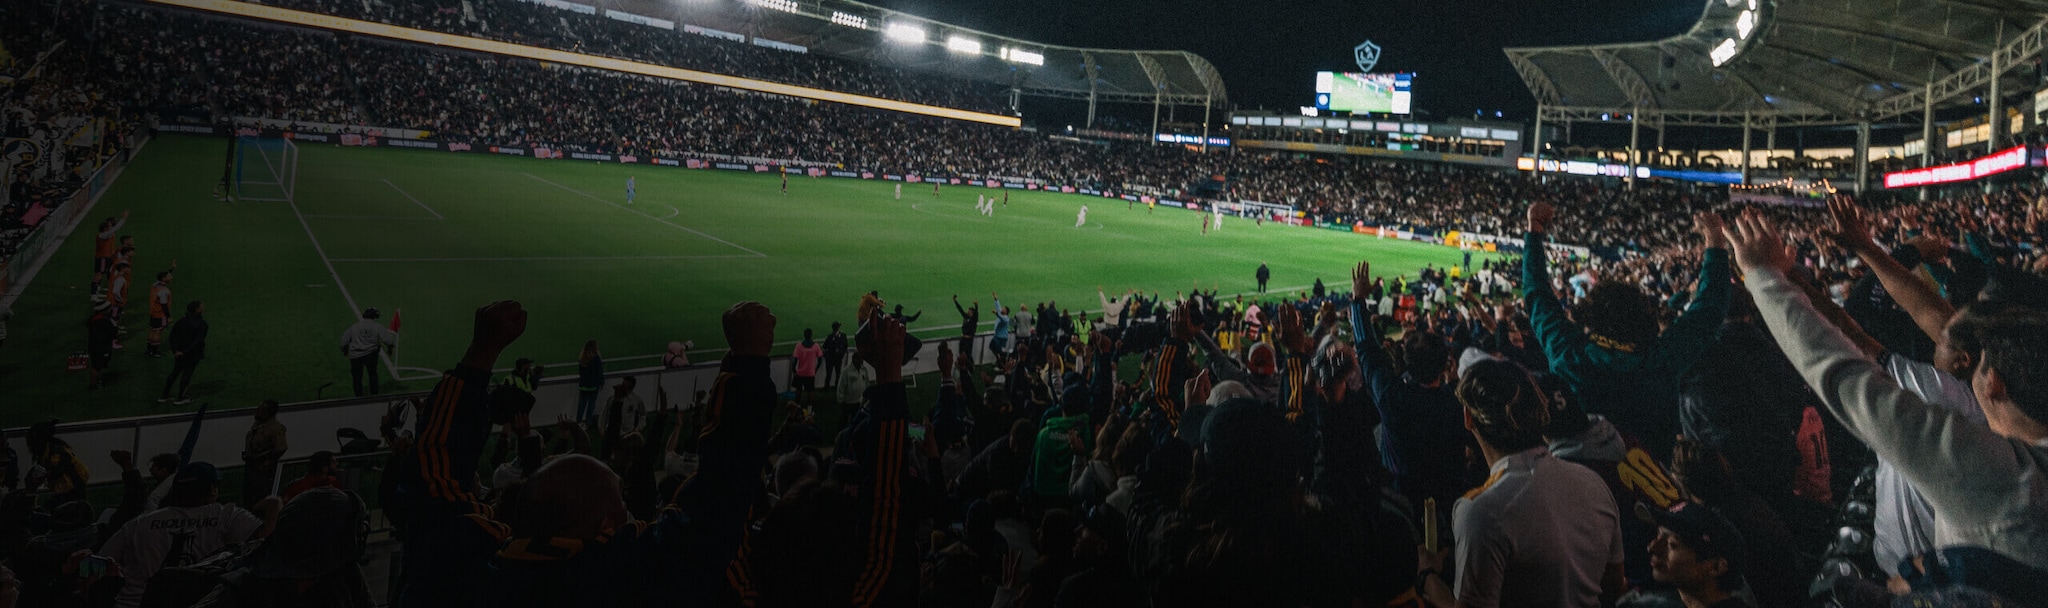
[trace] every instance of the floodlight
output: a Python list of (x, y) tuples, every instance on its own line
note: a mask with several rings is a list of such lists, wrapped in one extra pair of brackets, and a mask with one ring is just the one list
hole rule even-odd
[(785, 12), (794, 13), (798, 13), (798, 4), (793, 0), (748, 0), (749, 3), (762, 7)]
[(860, 29), (868, 29), (868, 19), (864, 17), (854, 15), (838, 11), (833, 11), (831, 19), (832, 23), (848, 27)]
[(956, 52), (971, 54), (977, 54), (981, 53), (982, 47), (981, 43), (976, 40), (956, 35), (948, 38), (946, 45), (949, 50)]
[(924, 29), (918, 26), (904, 23), (892, 23), (887, 27), (886, 36), (892, 39), (905, 42), (926, 42), (926, 33)]
[(1757, 24), (1757, 15), (1755, 11), (1749, 10), (1742, 11), (1736, 21), (1736, 27), (1738, 38), (1747, 39), (1753, 32)]
[(1725, 39), (1709, 53), (1713, 66), (1718, 67), (1724, 64), (1735, 56), (1738, 50), (1736, 40), (1732, 39)]
[(1039, 66), (1043, 65), (1044, 57), (1042, 54), (1024, 50), (1005, 47), (1000, 50), (1000, 57), (1005, 60), (1017, 63)]

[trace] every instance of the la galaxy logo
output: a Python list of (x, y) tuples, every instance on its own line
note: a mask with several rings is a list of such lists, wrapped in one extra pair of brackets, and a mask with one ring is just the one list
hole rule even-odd
[(1372, 41), (1368, 40), (1354, 47), (1354, 57), (1357, 65), (1362, 73), (1370, 73), (1376, 65), (1382, 49)]

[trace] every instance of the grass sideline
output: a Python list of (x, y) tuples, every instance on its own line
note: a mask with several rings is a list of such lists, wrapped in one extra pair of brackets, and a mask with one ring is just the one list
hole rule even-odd
[[(531, 356), (562, 375), (586, 339), (598, 339), (611, 369), (648, 368), (670, 340), (694, 340), (702, 351), (721, 348), (720, 313), (739, 300), (762, 300), (779, 316), (777, 339), (792, 344), (809, 327), (822, 339), (832, 321), (850, 322), (859, 295), (871, 289), (925, 316), (910, 325), (944, 336), (960, 325), (948, 297), (980, 302), (987, 320), (992, 290), (1012, 308), (1050, 299), (1069, 309), (1097, 310), (1096, 286), (1173, 294), (1196, 284), (1228, 294), (1254, 290), (1253, 271), (1262, 261), (1272, 266), (1275, 286), (1306, 286), (1320, 276), (1331, 289), (1348, 288), (1348, 268), (1365, 258), (1386, 276), (1460, 263), (1462, 252), (1439, 246), (1232, 219), (1205, 237), (1200, 214), (1095, 197), (1014, 190), (992, 218), (976, 213), (974, 197), (1003, 190), (906, 183), (899, 201), (892, 182), (791, 176), (786, 197), (774, 175), (402, 150), (303, 145), (295, 203), (212, 201), (226, 140), (165, 134), (146, 147), (15, 304), (10, 339), (0, 349), (0, 427), (20, 426), (52, 416), (73, 421), (191, 410), (154, 402), (172, 362), (144, 357), (146, 298), (155, 273), (177, 260), (174, 308), (204, 299), (212, 333), (191, 394), (220, 408), (245, 406), (267, 397), (289, 402), (348, 393), (348, 365), (336, 350), (340, 334), (363, 306), (404, 313), (395, 364), (406, 381), (386, 382), (386, 392), (428, 389), (434, 372), (456, 362), (466, 344), (471, 310), (489, 300), (518, 299), (532, 315), (529, 330), (505, 357)], [(87, 392), (84, 372), (64, 372), (65, 357), (84, 350), (93, 225), (123, 210), (133, 210), (123, 234), (136, 236), (138, 252), (123, 350), (116, 351), (107, 388)], [(625, 204), (625, 181), (637, 178), (638, 200)], [(1076, 211), (1088, 206), (1088, 225), (1075, 228)]]

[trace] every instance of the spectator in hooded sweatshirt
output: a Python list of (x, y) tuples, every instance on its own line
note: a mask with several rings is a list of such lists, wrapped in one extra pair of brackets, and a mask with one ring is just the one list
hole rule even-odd
[[(1727, 241), (1719, 236), (1720, 217), (1704, 212), (1696, 216), (1695, 227), (1708, 242), (1698, 285), (1687, 309), (1660, 334), (1654, 301), (1627, 282), (1603, 282), (1594, 287), (1569, 318), (1555, 292), (1543, 287), (1551, 284), (1545, 255), (1529, 255), (1524, 258), (1524, 283), (1531, 323), (1549, 361), (1549, 372), (1561, 378), (1586, 411), (1606, 417), (1624, 432), (1637, 438), (1651, 455), (1668, 455), (1679, 428), (1678, 380), (1711, 344), (1727, 310), (1730, 289)], [(1555, 212), (1549, 204), (1540, 202), (1529, 206), (1526, 241), (1531, 250), (1543, 251)]]
[[(1525, 371), (1511, 363), (1490, 360), (1473, 364), (1459, 384), (1457, 394), (1466, 411), (1466, 423), (1491, 467), (1492, 477), (1457, 502), (1453, 510), (1454, 568), (1440, 571), (1432, 558), (1419, 571), (1419, 590), (1433, 605), (1486, 608), (1502, 605), (1586, 606), (1609, 605), (1624, 591), (1623, 550), (1618, 508), (1599, 476), (1589, 469), (1553, 457), (1544, 443), (1543, 431), (1550, 421), (1547, 400)], [(1454, 583), (1443, 574), (1455, 571)]]
[(340, 349), (344, 357), (349, 359), (354, 396), (365, 396), (364, 377), (368, 376), (368, 394), (378, 394), (378, 355), (389, 353), (395, 345), (397, 334), (378, 321), (381, 315), (377, 308), (367, 308), (362, 313), (360, 319), (346, 330), (341, 338)]
[(1991, 316), (1966, 339), (1952, 341), (1975, 352), (1962, 352), (1978, 362), (1971, 374), (1972, 388), (1988, 426), (1977, 426), (1958, 413), (1932, 406), (1902, 386), (1815, 309), (1788, 274), (1793, 264), (1774, 222), (1751, 210), (1726, 230), (1749, 287), (1774, 338), (1827, 408), (1880, 457), (1892, 463), (1932, 506), (1936, 517), (1935, 541), (1945, 556), (1974, 556), (1957, 567), (2002, 570), (1971, 581), (2032, 584), (2048, 573), (2048, 498), (2039, 491), (2038, 480), (2048, 473), (2048, 313), (2024, 308)]
[(1353, 273), (1354, 294), (1350, 316), (1354, 334), (1359, 340), (1359, 357), (1367, 389), (1372, 395), (1383, 422), (1380, 450), (1399, 489), (1418, 510), (1426, 499), (1434, 498), (1440, 509), (1446, 509), (1478, 480), (1468, 479), (1465, 454), (1473, 445), (1463, 423), (1464, 409), (1457, 401), (1450, 353), (1444, 339), (1430, 332), (1408, 331), (1398, 344), (1403, 364), (1397, 370), (1389, 353), (1379, 346), (1378, 336), (1386, 335), (1364, 304), (1371, 283), (1369, 262), (1361, 262)]

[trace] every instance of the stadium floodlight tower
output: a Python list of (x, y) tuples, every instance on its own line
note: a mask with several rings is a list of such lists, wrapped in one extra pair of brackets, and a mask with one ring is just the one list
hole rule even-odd
[[(1851, 125), (1858, 134), (1854, 155), (1857, 192), (1867, 192), (1871, 182), (1870, 134), (1874, 123), (1891, 122), (1907, 128), (1918, 113), (1920, 132), (1921, 159), (1931, 163), (1944, 138), (1935, 132), (1935, 113), (1946, 109), (1985, 115), (1984, 147), (1999, 150), (2013, 129), (2004, 121), (2012, 90), (2031, 92), (2040, 84), (2008, 71), (2040, 54), (2048, 38), (2048, 3), (2025, 0), (1929, 0), (1907, 4), (1824, 0), (1707, 0), (1700, 20), (1686, 33), (1656, 41), (1584, 46), (1510, 48), (1503, 50), (1538, 104), (1532, 148), (1541, 167), (1546, 125), (1570, 125), (1619, 116), (1631, 117), (1630, 164), (1647, 164), (1652, 155), (1639, 144), (1640, 122), (1657, 130), (1657, 152), (1661, 153), (1668, 127), (1737, 128), (1748, 142), (1756, 129), (1766, 132), (1765, 155), (1774, 155), (1777, 129)], [(1745, 184), (1751, 176), (1757, 151), (1746, 145), (1737, 163)]]

